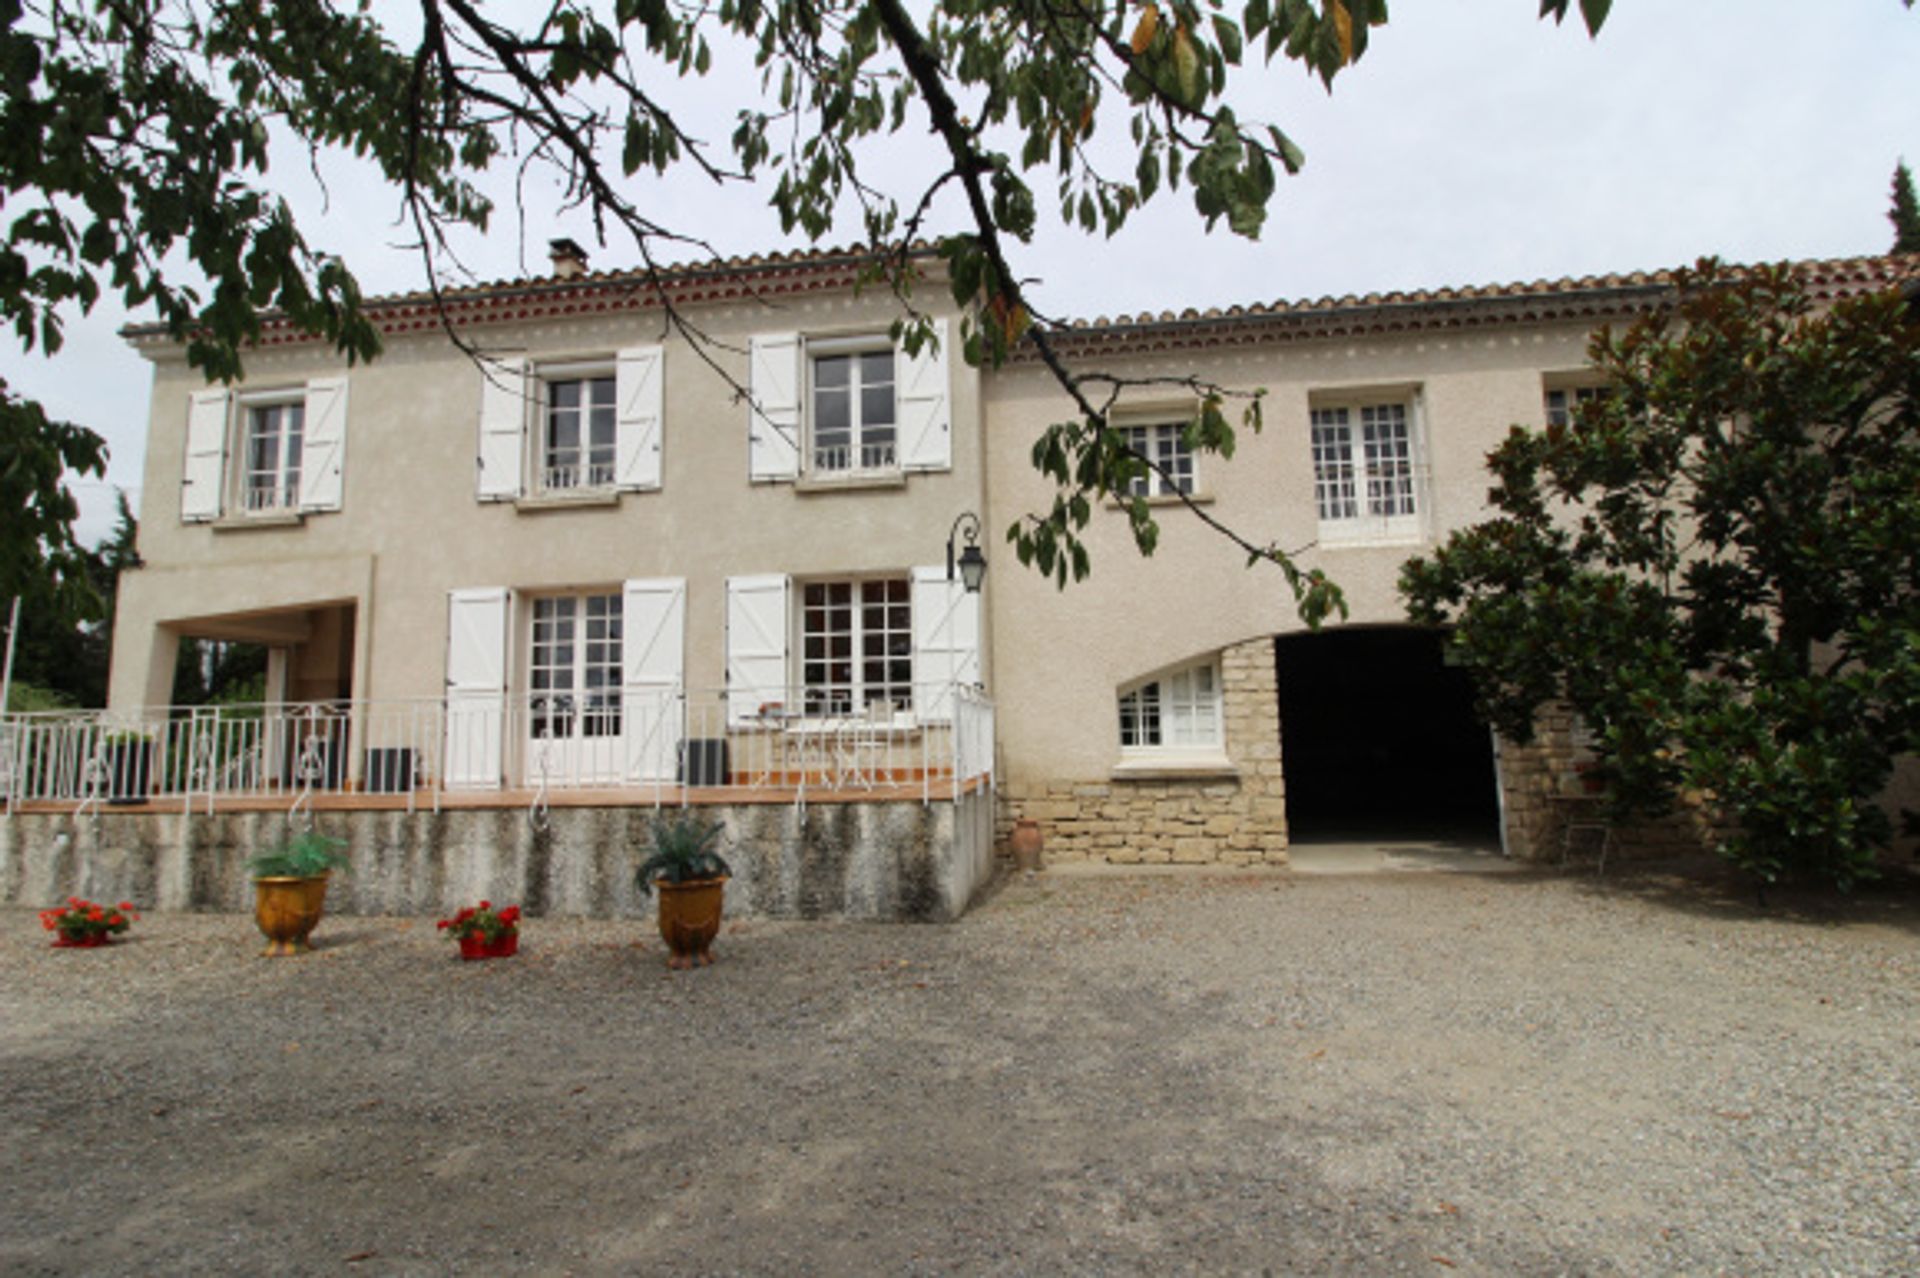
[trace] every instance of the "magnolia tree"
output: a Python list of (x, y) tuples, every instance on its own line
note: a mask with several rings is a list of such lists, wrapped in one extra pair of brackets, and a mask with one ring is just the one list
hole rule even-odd
[(1579, 406), (1569, 425), (1514, 430), (1489, 458), (1495, 518), (1456, 533), (1438, 550), (1405, 566), (1400, 585), (1416, 622), (1454, 626), (1453, 643), (1473, 671), (1484, 711), (1507, 736), (1526, 741), (1547, 702), (1566, 702), (1593, 728), (1621, 810), (1659, 813), (1683, 790), (1701, 798), (1727, 829), (1720, 851), (1765, 883), (1797, 871), (1845, 886), (1872, 874), (1892, 824), (1879, 802), (1896, 757), (1920, 747), (1920, 290), (1848, 300), (1821, 311), (1785, 267), (1732, 274), (1709, 261), (1677, 278), (1677, 301), (1620, 334), (1598, 333), (1589, 354), (1608, 391)]
[[(1020, 556), (1062, 580), (1085, 574), (1090, 497), (1121, 492), (1150, 466), (1105, 419), (1125, 381), (1099, 370), (1069, 368), (1050, 340), (1056, 323), (1030, 304), (1017, 259), (1047, 205), (1088, 233), (1117, 231), (1144, 203), (1184, 189), (1202, 224), (1256, 237), (1280, 173), (1297, 169), (1303, 154), (1281, 128), (1240, 109), (1274, 62), (1302, 65), (1331, 84), (1387, 19), (1386, 0), (1248, 0), (1234, 13), (1215, 0), (726, 0), (694, 6), (655, 0), (531, 4), (506, 17), (471, 0), (366, 6), (314, 0), (100, 0), (94, 3), (0, 1), (0, 184), (11, 221), (0, 251), (0, 316), (26, 345), (57, 346), (62, 317), (114, 289), (131, 308), (151, 308), (211, 379), (234, 379), (269, 309), (361, 360), (381, 347), (348, 264), (310, 242), (267, 176), (271, 138), (359, 156), (393, 186), (438, 287), (450, 228), (486, 226), (493, 211), (478, 182), (493, 167), (552, 172), (602, 236), (623, 237), (646, 270), (714, 255), (695, 229), (656, 221), (637, 179), (654, 175), (766, 189), (782, 229), (819, 240), (850, 207), (873, 254), (873, 277), (909, 302), (901, 339), (914, 348), (931, 332), (912, 300), (925, 261), (908, 247), (925, 238), (970, 321), (961, 337), (972, 360), (998, 362), (1016, 342), (1029, 341), (1073, 403), (1074, 416), (1047, 433), (1034, 460), (1057, 484), (1054, 502), (1008, 530)], [(1259, 398), (1187, 379), (1199, 408), (1187, 431), (1195, 449), (1231, 452), (1236, 428), (1259, 427)], [(935, 176), (914, 190), (891, 189), (868, 144), (892, 133), (937, 138)], [(746, 105), (713, 137), (676, 91), (710, 74), (734, 76)], [(1251, 544), (1224, 528), (1250, 556), (1284, 569), (1310, 621), (1338, 605), (1337, 591), (1276, 547)], [(1144, 500), (1128, 502), (1137, 543), (1150, 550), (1157, 531)], [(705, 336), (655, 288), (669, 321), (706, 351)], [(1585, 27), (1598, 31), (1611, 0), (1578, 0)], [(1564, 20), (1574, 0), (1542, 0), (1540, 13)]]

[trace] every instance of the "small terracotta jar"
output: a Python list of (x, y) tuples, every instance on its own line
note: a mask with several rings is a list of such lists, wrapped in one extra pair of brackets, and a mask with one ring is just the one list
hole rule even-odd
[(1010, 841), (1016, 868), (1023, 872), (1033, 872), (1040, 869), (1043, 846), (1043, 837), (1038, 820), (1022, 818), (1016, 821)]

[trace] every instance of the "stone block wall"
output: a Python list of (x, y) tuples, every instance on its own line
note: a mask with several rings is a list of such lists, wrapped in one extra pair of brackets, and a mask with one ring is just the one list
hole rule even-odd
[[(1534, 740), (1525, 746), (1502, 740), (1500, 748), (1500, 771), (1504, 793), (1508, 853), (1517, 860), (1555, 863), (1564, 854), (1568, 821), (1582, 805), (1566, 797), (1580, 794), (1577, 764), (1592, 756), (1576, 741), (1574, 717), (1570, 709), (1560, 706), (1544, 710), (1537, 721)], [(1697, 802), (1684, 801), (1664, 818), (1641, 820), (1615, 826), (1609, 859), (1653, 859), (1702, 851), (1710, 847), (1714, 835), (1710, 814)]]
[(1119, 864), (1286, 864), (1288, 843), (1273, 640), (1263, 636), (1225, 649), (1221, 661), (1223, 724), (1229, 770), (1182, 774), (1174, 770), (1130, 772), (1120, 769), (1106, 776), (1036, 782), (1013, 779), (1002, 787), (997, 840), (1003, 848), (1017, 818), (1038, 820), (1048, 861), (1104, 861)]

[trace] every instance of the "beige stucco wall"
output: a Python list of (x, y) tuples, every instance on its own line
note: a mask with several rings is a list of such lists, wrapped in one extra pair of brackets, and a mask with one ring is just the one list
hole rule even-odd
[[(553, 360), (609, 357), (624, 346), (666, 344), (661, 491), (624, 493), (617, 505), (532, 511), (476, 500), (474, 463), (483, 374), (438, 333), (393, 337), (379, 361), (350, 370), (343, 508), (286, 528), (183, 523), (179, 501), (189, 397), (202, 379), (171, 353), (156, 356), (139, 546), (147, 567), (122, 579), (110, 700), (117, 708), (165, 702), (171, 674), (173, 629), (193, 630), (195, 619), (334, 600), (356, 604), (356, 692), (375, 699), (439, 697), (443, 688), (449, 590), (504, 585), (521, 592), (607, 586), (635, 577), (687, 578), (686, 679), (689, 688), (719, 688), (724, 677), (724, 578), (770, 572), (820, 576), (891, 572), (941, 562), (953, 518), (982, 503), (979, 376), (955, 353), (950, 361), (954, 467), (947, 472), (909, 474), (903, 487), (808, 493), (790, 485), (748, 482), (747, 406), (682, 336), (664, 332), (659, 312), (635, 312), (535, 324), (474, 326), (465, 336), (488, 350)], [(752, 333), (797, 330), (811, 336), (884, 332), (899, 306), (883, 292), (857, 297), (842, 293), (687, 309), (687, 317), (712, 339), (707, 355), (744, 385), (747, 341)], [(348, 370), (316, 343), (253, 353), (243, 389), (297, 388), (308, 379)]]
[[(1485, 456), (1513, 424), (1541, 420), (1543, 377), (1575, 373), (1583, 366), (1587, 331), (1578, 325), (1534, 329), (1310, 341), (1215, 352), (1187, 350), (1110, 362), (1110, 371), (1132, 378), (1197, 375), (1232, 388), (1265, 388), (1262, 433), (1240, 432), (1235, 458), (1200, 457), (1196, 469), (1208, 512), (1254, 542), (1298, 551), (1301, 565), (1322, 568), (1345, 589), (1353, 624), (1402, 623), (1406, 614), (1395, 589), (1400, 564), (1449, 530), (1485, 517)], [(1010, 548), (999, 551), (1008, 568), (994, 573), (991, 618), (1002, 756), (1008, 780), (1016, 786), (1106, 779), (1119, 759), (1115, 704), (1118, 687), (1158, 670), (1260, 636), (1301, 629), (1295, 604), (1277, 568), (1246, 566), (1244, 554), (1178, 506), (1160, 507), (1161, 539), (1152, 559), (1136, 552), (1122, 511), (1099, 509), (1087, 532), (1093, 575), (1064, 589), (1011, 565)], [(1315, 397), (1369, 388), (1420, 388), (1427, 422), (1425, 505), (1429, 535), (1422, 543), (1360, 548), (1318, 548), (1308, 410)], [(1065, 414), (1065, 400), (1042, 370), (1029, 366), (995, 376), (987, 385), (989, 522), (997, 540), (1022, 513), (1047, 510), (1052, 491), (1028, 463), (1030, 446), (1047, 424)], [(1191, 412), (1191, 400), (1143, 391), (1123, 402)]]

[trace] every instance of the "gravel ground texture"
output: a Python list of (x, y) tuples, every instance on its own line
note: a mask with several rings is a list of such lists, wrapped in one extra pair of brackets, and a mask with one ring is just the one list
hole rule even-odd
[(1920, 1272), (1920, 900), (1908, 885), (1847, 898), (1783, 897), (1763, 911), (1718, 878), (1639, 870), (1629, 879), (1440, 873), (1308, 877), (1279, 873), (1009, 878), (959, 924), (940, 926), (754, 922), (729, 926), (711, 969), (669, 974), (651, 922), (529, 920), (519, 958), (463, 965), (429, 919), (328, 918), (311, 956), (267, 961), (246, 916), (151, 914), (112, 949), (52, 950), (31, 909), (0, 909), (0, 1273), (548, 1273), (1913, 1273)]

